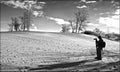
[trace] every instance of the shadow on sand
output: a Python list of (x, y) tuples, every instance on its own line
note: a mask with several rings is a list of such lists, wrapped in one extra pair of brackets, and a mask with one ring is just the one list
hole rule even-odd
[(38, 67), (36, 68), (31, 68), (28, 70), (42, 70), (42, 69), (46, 70), (50, 70), (60, 68), (67, 68), (76, 66), (80, 65), (84, 65), (84, 63), (89, 62), (97, 61), (95, 59), (91, 59), (89, 60), (85, 60), (77, 62), (72, 62), (66, 63), (62, 63), (49, 65), (38, 65)]

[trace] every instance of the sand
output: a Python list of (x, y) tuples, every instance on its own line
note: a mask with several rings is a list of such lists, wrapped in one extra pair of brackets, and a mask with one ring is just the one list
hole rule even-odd
[(96, 37), (82, 34), (77, 34), (61, 33), (57, 33), (33, 32), (4, 32), (6, 33), (1, 33), (1, 71), (31, 71), (29, 72), (38, 71), (80, 71), (118, 71), (119, 64), (118, 64), (120, 60), (119, 59), (119, 42), (112, 41), (105, 39), (104, 40), (106, 41), (107, 45), (105, 49), (103, 51), (103, 55), (102, 53), (103, 59), (101, 60), (95, 60), (94, 57), (96, 57), (96, 51), (94, 42), (93, 38), (95, 38)]

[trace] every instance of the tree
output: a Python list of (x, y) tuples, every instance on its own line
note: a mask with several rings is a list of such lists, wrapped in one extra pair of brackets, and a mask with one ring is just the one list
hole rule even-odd
[(24, 14), (25, 18), (25, 27), (27, 30), (28, 32), (29, 30), (29, 29), (31, 25), (32, 17), (32, 13), (33, 15), (34, 11), (38, 11), (39, 12), (42, 8), (44, 6), (45, 2), (40, 2), (37, 0), (30, 0), (32, 1), (27, 0), (23, 2), (20, 3), (26, 3), (22, 6), (24, 6), (26, 11), (25, 12)]
[(69, 20), (72, 31), (73, 34), (75, 31), (75, 25), (73, 20)]
[(12, 23), (10, 24), (8, 24), (10, 28), (9, 30), (12, 31), (16, 30), (14, 31), (19, 31), (20, 30), (19, 26), (20, 28), (20, 23), (18, 22), (18, 18), (16, 17), (11, 17)]
[(21, 30), (24, 31), (25, 31), (25, 20), (24, 16), (20, 16), (22, 17), (19, 17), (21, 21)]
[(9, 25), (8, 23), (9, 29), (9, 31), (14, 31), (14, 19), (15, 18), (11, 17), (11, 21), (12, 21)]
[(13, 17), (13, 22), (15, 23), (13, 23), (15, 31), (19, 31), (20, 29), (19, 28), (20, 24), (18, 22), (18, 18), (16, 16), (14, 19)]
[(13, 32), (11, 31), (13, 31), (13, 27), (14, 27), (12, 23), (10, 23), (9, 25), (8, 23), (9, 29), (9, 31)]
[[(29, 17), (28, 11), (26, 11), (22, 14), (24, 15), (19, 17), (21, 21), (21, 28), (24, 32), (26, 29), (29, 31), (29, 27), (31, 26), (30, 22), (32, 21), (32, 17)], [(30, 16), (31, 16), (31, 15), (30, 14)]]
[[(29, 31), (29, 29), (31, 25), (32, 14), (34, 14), (34, 12), (38, 12), (36, 13), (42, 12), (41, 9), (43, 9), (44, 4), (45, 4), (47, 3), (36, 0), (4, 0), (0, 1), (0, 2), (5, 4), (14, 8), (19, 8), (24, 9), (26, 13), (26, 17), (25, 24), (27, 30)], [(40, 14), (39, 16), (41, 16)]]
[(86, 9), (79, 9), (79, 10), (76, 14), (75, 12), (76, 20), (76, 33), (80, 33), (78, 32), (81, 31), (88, 25), (86, 24), (88, 17), (88, 13)]
[(62, 25), (62, 30), (60, 31), (64, 32), (68, 32), (70, 30), (69, 25), (63, 24)]
[(24, 13), (26, 25), (26, 27), (27, 30), (28, 32), (31, 25), (31, 18), (32, 20), (31, 15), (31, 10), (26, 10), (26, 12)]

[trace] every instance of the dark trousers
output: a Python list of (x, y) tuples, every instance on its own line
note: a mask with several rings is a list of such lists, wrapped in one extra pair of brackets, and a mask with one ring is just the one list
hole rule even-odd
[(103, 48), (98, 47), (97, 50), (97, 59), (102, 59), (101, 53), (102, 49)]

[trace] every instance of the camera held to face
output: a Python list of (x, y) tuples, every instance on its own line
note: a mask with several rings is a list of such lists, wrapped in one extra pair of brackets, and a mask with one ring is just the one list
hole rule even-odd
[(92, 39), (95, 40), (97, 40), (97, 38)]

